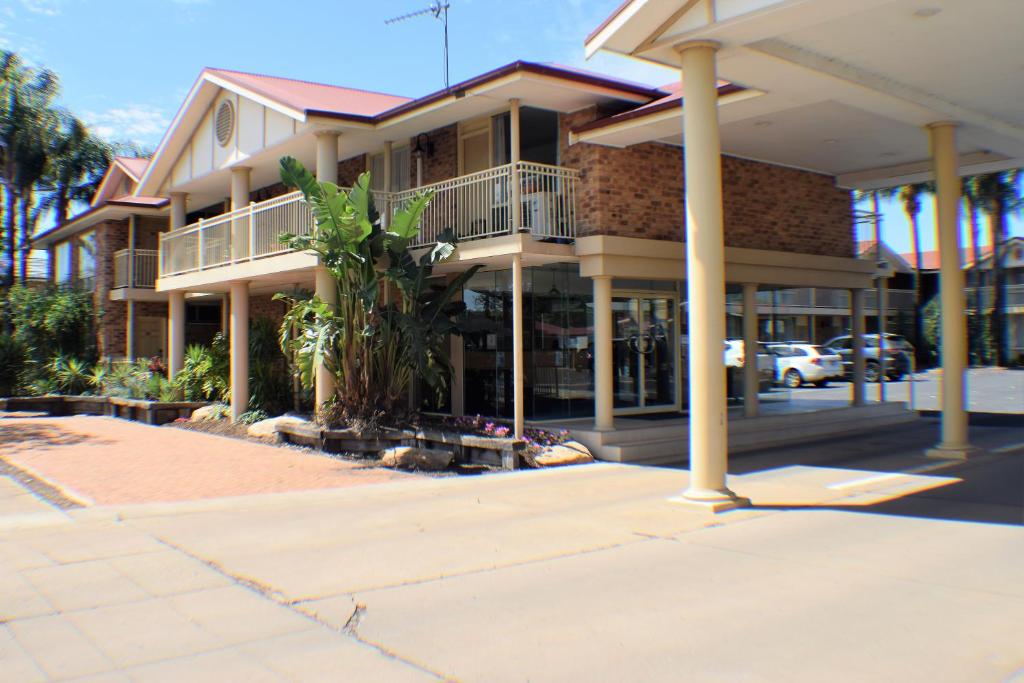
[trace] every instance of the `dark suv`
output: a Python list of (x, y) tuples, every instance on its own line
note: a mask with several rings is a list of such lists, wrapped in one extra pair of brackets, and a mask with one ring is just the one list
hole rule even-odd
[[(892, 334), (885, 334), (885, 376), (891, 381), (898, 381), (911, 372), (911, 360), (914, 348), (903, 336)], [(869, 382), (878, 382), (881, 376), (881, 365), (879, 361), (878, 334), (866, 334), (864, 338), (865, 380)], [(844, 374), (847, 378), (852, 377), (852, 335), (843, 335), (825, 342), (822, 346), (834, 349), (842, 358)]]

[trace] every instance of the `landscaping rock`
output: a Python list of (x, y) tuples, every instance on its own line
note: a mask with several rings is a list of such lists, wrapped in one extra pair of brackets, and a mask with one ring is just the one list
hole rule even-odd
[(587, 447), (577, 441), (569, 441), (559, 445), (549, 446), (534, 458), (539, 466), (546, 467), (590, 463), (595, 460)]
[(247, 433), (249, 437), (264, 438), (277, 438), (277, 427), (280, 425), (297, 425), (309, 422), (308, 419), (300, 415), (292, 413), (285, 414), (256, 422), (248, 426)]
[(381, 451), (381, 464), (386, 467), (405, 469), (417, 469), (427, 471), (438, 471), (446, 469), (453, 460), (453, 453), (449, 451), (436, 449), (424, 449), (403, 446), (391, 448)]
[(214, 420), (223, 418), (226, 412), (224, 404), (213, 404), (201, 407), (193, 411), (190, 419), (193, 421)]

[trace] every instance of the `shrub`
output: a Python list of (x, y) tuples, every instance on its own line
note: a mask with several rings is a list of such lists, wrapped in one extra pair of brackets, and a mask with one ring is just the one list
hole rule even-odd
[(268, 412), (258, 409), (254, 410), (250, 410), (242, 414), (239, 418), (238, 422), (244, 425), (250, 425), (269, 418)]
[(59, 392), (68, 395), (78, 395), (87, 393), (90, 386), (90, 369), (87, 363), (76, 358), (71, 358), (58, 355), (51, 362), (48, 369), (50, 376)]
[(23, 344), (29, 355), (41, 367), (57, 356), (72, 357), (91, 363), (96, 357), (93, 296), (91, 292), (56, 287), (41, 289), (14, 285), (0, 301), (0, 324), (13, 331), (14, 338)]
[(23, 376), (28, 366), (28, 359), (26, 350), (23, 344), (12, 336), (0, 333), (0, 396), (14, 396), (20, 388)]
[(126, 398), (165, 401), (169, 402), (181, 399), (181, 389), (165, 377), (157, 370), (153, 371), (150, 359), (140, 359), (134, 363), (118, 364), (112, 367), (105, 375), (103, 391), (104, 395)]

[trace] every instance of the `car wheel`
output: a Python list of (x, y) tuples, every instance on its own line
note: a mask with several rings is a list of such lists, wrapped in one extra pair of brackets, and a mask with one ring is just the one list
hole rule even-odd
[(880, 381), (881, 375), (879, 363), (872, 361), (866, 363), (865, 368), (865, 381), (873, 383)]
[(827, 387), (829, 383), (829, 380), (822, 380), (813, 383), (815, 387), (822, 388)]
[(888, 376), (889, 381), (894, 382), (898, 382), (904, 379), (904, 373), (895, 373)]
[(798, 371), (794, 369), (790, 369), (784, 374), (783, 382), (786, 387), (792, 389), (799, 388), (803, 383), (802, 377)]

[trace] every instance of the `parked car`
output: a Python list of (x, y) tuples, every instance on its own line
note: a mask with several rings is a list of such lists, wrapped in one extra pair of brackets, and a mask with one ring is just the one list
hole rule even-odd
[(841, 378), (843, 373), (841, 356), (830, 348), (805, 343), (766, 343), (766, 347), (775, 357), (776, 381), (789, 388), (797, 388), (806, 383), (821, 387), (826, 386), (830, 380)]
[[(763, 345), (758, 344), (757, 362), (759, 381), (759, 391), (763, 393), (770, 390), (775, 377), (775, 356), (765, 349)], [(745, 347), (743, 339), (730, 339), (725, 341), (725, 352), (724, 361), (727, 368), (743, 368), (745, 363)]]
[[(885, 333), (885, 376), (891, 381), (898, 381), (911, 372), (914, 348), (904, 337), (895, 334)], [(880, 381), (882, 365), (879, 360), (879, 335), (867, 333), (864, 337), (865, 381), (875, 382)], [(851, 335), (842, 335), (825, 342), (824, 346), (834, 349), (842, 358), (844, 374), (847, 378), (852, 377), (853, 366), (852, 353), (852, 345), (853, 339)]]

